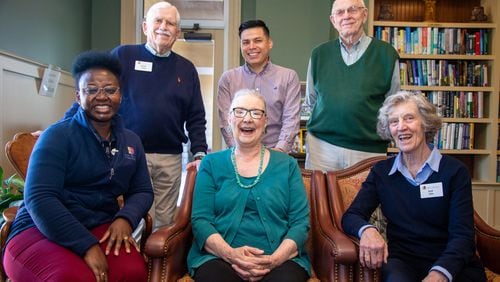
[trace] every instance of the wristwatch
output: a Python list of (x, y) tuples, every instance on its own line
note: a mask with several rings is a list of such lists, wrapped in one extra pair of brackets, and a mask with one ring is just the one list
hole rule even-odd
[(194, 160), (200, 160), (200, 161), (204, 158), (206, 154), (203, 152), (197, 152), (193, 157)]

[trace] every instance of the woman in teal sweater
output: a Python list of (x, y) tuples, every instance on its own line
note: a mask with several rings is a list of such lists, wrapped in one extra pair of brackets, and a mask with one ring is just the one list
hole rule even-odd
[(235, 142), (235, 147), (206, 156), (201, 163), (195, 185), (192, 216), (192, 224), (195, 240), (188, 256), (188, 268), (196, 281), (211, 281), (215, 277), (220, 281), (306, 281), (310, 275), (310, 263), (305, 248), (309, 227), (309, 207), (299, 168), (296, 161), (286, 154), (265, 148), (261, 143), (267, 121), (265, 100), (257, 91), (245, 89), (237, 92), (231, 106), (228, 118)]

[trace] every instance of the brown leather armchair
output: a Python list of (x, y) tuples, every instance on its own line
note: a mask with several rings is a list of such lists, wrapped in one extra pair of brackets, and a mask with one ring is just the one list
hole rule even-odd
[[(371, 169), (375, 163), (386, 158), (385, 156), (379, 156), (366, 159), (348, 168), (336, 171), (327, 172), (326, 178), (328, 189), (328, 195), (327, 195), (330, 205), (330, 209), (334, 223), (335, 228), (343, 232), (341, 226), (341, 218), (354, 199)], [(351, 237), (349, 238), (356, 247), (356, 260), (350, 265), (344, 267), (349, 267), (354, 274), (353, 281), (380, 281), (381, 277), (379, 271), (362, 267), (357, 258), (359, 242), (357, 238)]]
[[(341, 218), (354, 199), (357, 194), (373, 165), (379, 161), (387, 158), (384, 156), (366, 159), (348, 168), (342, 170), (329, 172), (327, 174), (328, 197), (330, 205), (330, 209), (334, 222), (335, 227), (342, 231), (341, 224)], [(500, 273), (500, 262), (499, 258), (500, 250), (500, 231), (496, 230), (483, 221), (479, 215), (475, 212), (474, 219), (476, 234), (477, 251), (483, 262), (484, 266), (488, 268), (491, 272), (487, 271), (488, 281), (493, 281), (494, 277), (499, 277), (494, 273)], [(359, 251), (359, 242), (357, 238), (350, 237), (352, 241), (356, 246), (356, 261), (350, 266), (354, 273), (354, 281), (381, 281), (380, 270), (373, 270), (362, 267), (357, 259), (357, 255)], [(372, 220), (383, 233), (385, 233), (385, 225), (383, 215), (380, 213), (372, 216)]]
[[(18, 133), (5, 145), (5, 153), (10, 162), (18, 174), (24, 179), (26, 177), (30, 156), (38, 137), (30, 133)], [(9, 207), (3, 211), (2, 215), (5, 220), (0, 230), (0, 250), (3, 250), (13, 222), (17, 213), (18, 207)], [(152, 217), (147, 213), (144, 217), (145, 222), (145, 226), (142, 232), (140, 249), (143, 254), (144, 252), (146, 238), (148, 238), (152, 231)], [(0, 254), (0, 281), (5, 281), (7, 278), (3, 266), (3, 259)], [(123, 200), (120, 196), (117, 200), (121, 206), (123, 204)]]
[(476, 245), (477, 251), (483, 263), (487, 270), (486, 270), (488, 281), (500, 281), (500, 261), (499, 257), (500, 251), (500, 231), (495, 229), (487, 224), (479, 215), (477, 212), (474, 212), (474, 220), (476, 235)]
[[(309, 281), (351, 281), (352, 275), (343, 265), (348, 265), (354, 263), (356, 259), (355, 247), (346, 235), (333, 228), (326, 199), (326, 184), (324, 174), (318, 171), (312, 171), (302, 170), (302, 177), (306, 188), (311, 210), (310, 216), (311, 226), (309, 238), (306, 246), (312, 262), (313, 276)], [(159, 229), (150, 236), (146, 243), (145, 253), (149, 258), (149, 281), (193, 281), (187, 274), (186, 258), (193, 239), (192, 230), (190, 222), (191, 215), (192, 197), (196, 175), (195, 168), (188, 171), (182, 198), (182, 202), (173, 224)], [(334, 267), (336, 260), (342, 263)]]

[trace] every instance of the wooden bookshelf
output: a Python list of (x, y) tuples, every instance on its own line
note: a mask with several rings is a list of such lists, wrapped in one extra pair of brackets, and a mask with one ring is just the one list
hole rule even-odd
[[(401, 50), (400, 44), (400, 62), (418, 60), (424, 61), (428, 60), (456, 62), (462, 61), (486, 65), (487, 71), (487, 85), (406, 85), (402, 85), (403, 90), (430, 92), (444, 91), (451, 92), (483, 92), (483, 118), (444, 118), (442, 122), (453, 123), (471, 123), (475, 124), (474, 135), (474, 148), (470, 149), (450, 150), (441, 150), (445, 154), (450, 154), (464, 162), (469, 169), (473, 180), (473, 189), (475, 208), (488, 222), (496, 227), (500, 227), (500, 185), (497, 181), (497, 169), (500, 165), (500, 148), (497, 148), (500, 122), (499, 107), (500, 61), (500, 42), (498, 33), (500, 29), (500, 4), (498, 0), (438, 0), (436, 8), (436, 22), (423, 22), (424, 10), (424, 4), (422, 0), (369, 0), (368, 35), (374, 37), (380, 34), (381, 29), (390, 30), (397, 35), (400, 29), (409, 30), (428, 29), (439, 30), (450, 29), (487, 32), (487, 42), (484, 46), (487, 50), (487, 54), (464, 54), (460, 52), (441, 53), (429, 51), (410, 53)], [(472, 9), (477, 6), (483, 6), (488, 17), (487, 22), (470, 22)], [(377, 21), (381, 3), (389, 3), (394, 16), (393, 20)], [(389, 148), (387, 153), (392, 154), (396, 153), (397, 149)], [(393, 45), (398, 48), (400, 41)]]

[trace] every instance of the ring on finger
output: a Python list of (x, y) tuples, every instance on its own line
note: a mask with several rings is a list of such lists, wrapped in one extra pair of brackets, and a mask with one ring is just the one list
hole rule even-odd
[(122, 239), (124, 240), (128, 240), (129, 238), (130, 237), (126, 236)]

